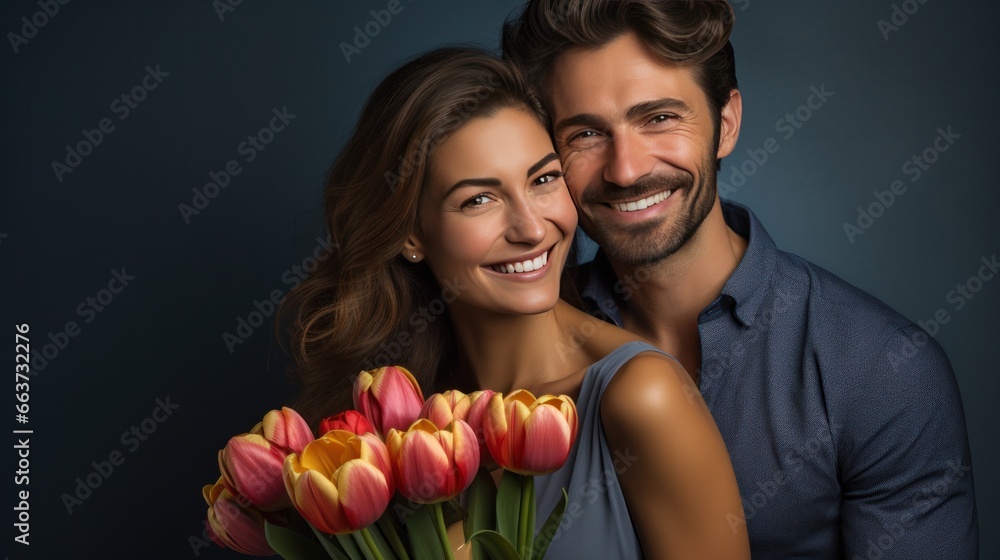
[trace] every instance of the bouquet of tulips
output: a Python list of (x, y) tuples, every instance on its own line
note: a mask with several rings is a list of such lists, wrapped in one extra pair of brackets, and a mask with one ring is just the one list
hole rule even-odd
[[(548, 395), (537, 398), (523, 389), (504, 395), (487, 390), (466, 394), (453, 390), (433, 395), (425, 401), (415, 378), (404, 367), (392, 366), (361, 373), (354, 384), (354, 408), (322, 421), (318, 440), (302, 417), (289, 407), (271, 411), (248, 433), (233, 437), (219, 454), (220, 479), (202, 490), (208, 505), (208, 534), (216, 543), (248, 555), (267, 556), (278, 554), (288, 560), (435, 560), (454, 558), (444, 519), (443, 505), (448, 505), (462, 516), (465, 543), (473, 559), (543, 559), (550, 541), (535, 533), (535, 502), (533, 477), (558, 470), (565, 462), (577, 435), (577, 411), (570, 397)], [(566, 492), (537, 534), (552, 536), (566, 509)], [(498, 487), (489, 469), (493, 465), (503, 469)], [(468, 489), (464, 506), (456, 499)]]

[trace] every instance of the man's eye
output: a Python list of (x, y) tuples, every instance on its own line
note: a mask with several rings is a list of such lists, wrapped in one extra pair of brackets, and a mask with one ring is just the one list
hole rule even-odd
[(536, 185), (547, 184), (556, 181), (560, 178), (563, 177), (563, 173), (560, 171), (553, 171), (538, 177), (538, 178), (532, 183)]
[(560, 150), (566, 149), (573, 150), (579, 150), (588, 149), (600, 145), (607, 136), (600, 131), (592, 129), (585, 129), (570, 135), (559, 147)]
[(597, 132), (593, 130), (585, 130), (571, 136), (568, 140), (568, 142), (572, 142), (580, 140), (584, 140), (592, 138), (597, 136)]
[(647, 124), (659, 124), (665, 122), (674, 118), (674, 115), (666, 114), (661, 114), (655, 116), (649, 120)]

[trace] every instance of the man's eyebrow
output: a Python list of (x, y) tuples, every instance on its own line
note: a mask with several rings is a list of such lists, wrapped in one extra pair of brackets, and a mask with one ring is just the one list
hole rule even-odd
[(691, 111), (690, 106), (682, 100), (674, 98), (663, 98), (639, 103), (630, 107), (626, 113), (626, 118), (629, 120), (639, 117), (650, 112), (661, 110), (673, 110), (687, 112)]
[[(682, 100), (674, 98), (663, 98), (642, 102), (632, 106), (626, 112), (626, 119), (631, 120), (650, 112), (660, 110), (673, 110), (687, 112), (691, 112), (691, 107)], [(583, 113), (560, 120), (553, 128), (553, 132), (557, 133), (564, 128), (575, 126), (602, 128), (606, 126), (604, 119), (595, 114)]]
[(557, 133), (562, 129), (573, 126), (578, 126), (598, 128), (604, 128), (604, 120), (595, 114), (584, 113), (576, 115), (563, 119), (557, 123), (553, 129), (553, 133)]

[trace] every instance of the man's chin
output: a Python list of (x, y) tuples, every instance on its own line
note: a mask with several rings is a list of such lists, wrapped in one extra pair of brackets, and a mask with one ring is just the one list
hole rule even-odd
[[(678, 249), (676, 236), (672, 234), (659, 234), (654, 231), (640, 231), (633, 234), (621, 235), (614, 235), (602, 238), (593, 237), (610, 261), (629, 265), (646, 265), (658, 262), (670, 256)], [(648, 242), (651, 238), (660, 241), (654, 245)]]

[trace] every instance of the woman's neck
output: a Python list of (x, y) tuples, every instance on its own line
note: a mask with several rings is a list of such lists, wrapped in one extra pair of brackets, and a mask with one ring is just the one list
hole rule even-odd
[(470, 378), (477, 387), (506, 393), (521, 388), (531, 389), (557, 381), (577, 372), (593, 362), (583, 349), (588, 331), (584, 322), (593, 319), (560, 300), (553, 309), (537, 315), (515, 315), (491, 313), (480, 309), (454, 308), (450, 310), (452, 325), (459, 348), (459, 359), (456, 366), (458, 376)]

